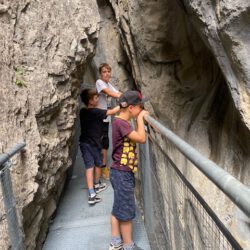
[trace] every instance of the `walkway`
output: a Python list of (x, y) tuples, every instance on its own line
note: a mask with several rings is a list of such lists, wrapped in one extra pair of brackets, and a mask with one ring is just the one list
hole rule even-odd
[[(110, 240), (110, 234), (111, 230), (110, 225), (110, 213), (112, 208), (113, 196), (113, 190), (110, 184), (107, 190), (106, 190), (98, 195), (104, 200), (90, 208), (87, 202), (87, 193), (85, 181), (83, 174), (83, 163), (80, 154), (78, 154), (74, 168), (72, 179), (70, 181), (67, 189), (59, 205), (56, 217), (50, 227), (48, 236), (44, 245), (43, 250), (107, 250)], [(138, 216), (134, 221), (134, 240), (139, 246), (145, 250), (150, 250), (149, 244), (144, 225), (138, 212)]]

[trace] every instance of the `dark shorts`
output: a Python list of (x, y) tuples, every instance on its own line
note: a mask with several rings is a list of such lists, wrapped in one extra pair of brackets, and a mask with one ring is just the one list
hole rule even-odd
[(85, 168), (87, 169), (95, 167), (95, 166), (100, 167), (102, 166), (102, 158), (101, 149), (98, 148), (92, 145), (86, 143), (80, 142), (80, 148), (82, 155), (83, 160), (85, 164)]
[(108, 149), (109, 147), (109, 138), (108, 134), (109, 130), (109, 123), (107, 122), (103, 122), (103, 128), (102, 133), (101, 144), (103, 149)]
[(134, 174), (131, 172), (122, 171), (114, 169), (111, 168), (110, 176), (110, 180), (113, 188), (114, 190), (114, 202), (112, 211), (112, 215), (116, 217), (118, 220), (123, 221), (129, 221), (135, 218), (136, 210), (134, 192), (135, 185), (135, 181)]

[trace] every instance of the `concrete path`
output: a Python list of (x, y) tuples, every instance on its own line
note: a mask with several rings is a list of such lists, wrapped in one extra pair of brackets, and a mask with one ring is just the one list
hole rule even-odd
[[(104, 191), (99, 194), (103, 201), (90, 207), (87, 202), (87, 192), (84, 174), (84, 169), (82, 160), (80, 154), (78, 154), (72, 177), (70, 181), (67, 189), (59, 205), (56, 216), (50, 227), (48, 235), (42, 250), (107, 250), (109, 245), (111, 232), (110, 223), (110, 213), (112, 209), (113, 197), (113, 189), (108, 181), (109, 187)], [(144, 225), (138, 211), (137, 217), (134, 221), (134, 239), (138, 246), (139, 246), (145, 250), (150, 250), (149, 244)]]

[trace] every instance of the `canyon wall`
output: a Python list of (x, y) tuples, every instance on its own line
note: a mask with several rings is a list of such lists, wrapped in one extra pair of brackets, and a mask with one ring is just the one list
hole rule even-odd
[[(21, 140), (27, 142), (26, 151), (14, 158), (12, 170), (13, 185), (24, 230), (26, 249), (40, 249), (46, 234), (50, 217), (56, 209), (56, 205), (66, 179), (66, 174), (73, 161), (77, 146), (75, 135), (75, 127), (79, 100), (78, 96), (81, 82), (87, 83), (93, 86), (98, 76), (98, 65), (103, 62), (108, 62), (112, 68), (112, 83), (122, 91), (138, 88), (150, 99), (146, 106), (154, 116), (206, 156), (217, 163), (243, 183), (250, 185), (250, 129), (250, 68), (248, 55), (250, 51), (250, 4), (243, 0), (234, 1), (186, 0), (117, 0), (79, 1), (53, 0), (48, 2), (27, 0), (17, 1), (2, 0), (0, 4), (1, 37), (0, 42), (1, 57), (0, 66), (0, 154)], [(248, 248), (250, 238), (249, 219), (237, 208), (171, 145), (166, 145), (167, 153), (243, 246)], [(163, 196), (169, 180), (162, 159), (159, 154), (156, 171)], [(8, 249), (8, 237), (5, 235), (0, 242), (0, 249)], [(0, 217), (0, 227), (7, 222), (2, 211)], [(161, 211), (167, 210), (167, 204), (161, 202)]]
[[(93, 56), (98, 35), (100, 18), (96, 1), (82, 1), (78, 0), (74, 1), (59, 0), (45, 1), (5, 1), (0, 1), (0, 29), (1, 33), (0, 44), (1, 57), (0, 66), (0, 154), (21, 141), (26, 141), (26, 151), (21, 157), (17, 156), (13, 162), (12, 172), (13, 186), (16, 196), (18, 209), (20, 213), (25, 235), (25, 242), (27, 249), (39, 249), (46, 235), (50, 218), (56, 208), (56, 204), (66, 178), (66, 170), (72, 165), (73, 157), (76, 146), (74, 129), (78, 105), (78, 96), (79, 90), (88, 60)], [(7, 238), (1, 237), (0, 249), (8, 249)], [(1, 225), (7, 221), (1, 219)], [(4, 214), (1, 214), (0, 218), (4, 218)]]
[[(247, 1), (202, 1), (196, 0), (134, 1), (120, 1), (110, 0), (116, 17), (123, 45), (131, 66), (131, 73), (135, 81), (137, 88), (142, 90), (143, 94), (149, 97), (150, 103), (146, 106), (154, 116), (206, 156), (215, 162), (243, 183), (250, 185), (249, 159), (250, 161), (250, 137), (249, 129), (250, 101), (249, 74), (250, 70), (250, 62), (248, 56), (250, 49), (249, 39), (250, 5)], [(171, 145), (167, 145), (167, 153), (212, 208), (223, 222), (244, 247), (249, 247), (249, 239), (250, 231), (248, 218), (236, 207), (205, 177)], [(156, 169), (163, 195), (169, 181), (160, 153), (155, 153), (159, 165)]]

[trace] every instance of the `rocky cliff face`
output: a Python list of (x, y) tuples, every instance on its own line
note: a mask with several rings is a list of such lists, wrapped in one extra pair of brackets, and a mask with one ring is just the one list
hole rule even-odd
[(111, 5), (108, 0), (98, 0), (97, 3), (98, 3), (100, 18), (100, 31), (96, 45), (96, 51), (95, 55), (88, 66), (86, 73), (84, 75), (84, 83), (92, 84), (94, 88), (96, 80), (99, 78), (98, 69), (99, 65), (104, 62), (108, 62), (112, 69), (111, 83), (118, 89), (124, 91), (128, 89), (134, 88), (134, 84), (133, 77), (130, 72), (131, 72), (130, 61), (129, 63), (128, 58), (123, 48), (123, 45), (121, 41), (121, 38), (115, 15)]
[(246, 1), (220, 1), (214, 2), (209, 0), (207, 1), (183, 1), (186, 14), (190, 17), (190, 21), (192, 22), (207, 45), (210, 48), (220, 67), (228, 85), (235, 106), (239, 112), (241, 118), (246, 126), (250, 129), (250, 114), (249, 116), (250, 104), (249, 96), (250, 88), (250, 76), (249, 72), (250, 66), (250, 61), (248, 57), (250, 50), (249, 38), (250, 38), (249, 18), (250, 4)]
[[(250, 134), (249, 132), (250, 96), (249, 80), (250, 62), (248, 56), (250, 51), (249, 42), (250, 4), (245, 1), (184, 1), (176, 1), (172, 0), (162, 1), (120, 1), (110, 0), (115, 13), (124, 48), (129, 59), (132, 76), (145, 95), (149, 96), (150, 102), (148, 106), (154, 115), (202, 153), (217, 163), (245, 184), (250, 184), (249, 165), (250, 156), (249, 151)], [(218, 190), (189, 163), (171, 147), (168, 153), (205, 199), (217, 213), (222, 220), (245, 247), (249, 244), (249, 222)], [(159, 164), (159, 177), (163, 191), (169, 178)]]
[[(66, 171), (72, 164), (72, 151), (75, 146), (74, 139), (74, 129), (78, 99), (79, 88), (88, 59), (93, 55), (99, 29), (99, 23), (100, 19), (96, 2), (91, 0), (87, 1), (34, 1), (25, 0), (21, 1), (0, 1), (0, 29), (1, 33), (0, 46), (1, 53), (0, 72), (0, 132), (1, 136), (0, 143), (1, 153), (23, 139), (27, 143), (25, 156), (17, 158), (13, 167), (13, 178), (24, 229), (27, 249), (38, 249), (45, 236), (45, 230), (48, 226), (49, 218), (55, 210), (58, 197), (61, 192), (66, 175)], [(1, 242), (1, 249), (7, 249), (6, 242)]]
[[(39, 249), (44, 238), (50, 216), (54, 211), (66, 177), (66, 170), (71, 166), (76, 145), (74, 139), (79, 90), (82, 80), (93, 84), (98, 76), (97, 69), (99, 63), (106, 61), (112, 66), (113, 72), (112, 82), (123, 91), (129, 88), (139, 88), (150, 100), (147, 107), (154, 115), (202, 153), (220, 165), (245, 184), (250, 184), (249, 164), (250, 160), (250, 84), (250, 68), (248, 56), (250, 49), (249, 41), (250, 5), (247, 1), (155, 0), (142, 1), (122, 0), (75, 1), (57, 0), (46, 1), (14, 0), (0, 1), (0, 29), (1, 33), (0, 46), (1, 53), (0, 68), (0, 154), (19, 141), (25, 140), (27, 144), (24, 155), (15, 158), (12, 174), (19, 208), (22, 216), (27, 249)], [(168, 147), (170, 156), (213, 208), (243, 246), (249, 245), (249, 221), (223, 196), (189, 163), (173, 148)], [(166, 186), (167, 176), (164, 169), (164, 164), (159, 164), (158, 177), (163, 191)], [(0, 240), (0, 249), (6, 249), (8, 245), (7, 240)], [(167, 210), (166, 204), (162, 203), (162, 212)], [(5, 216), (0, 213), (0, 220)]]

